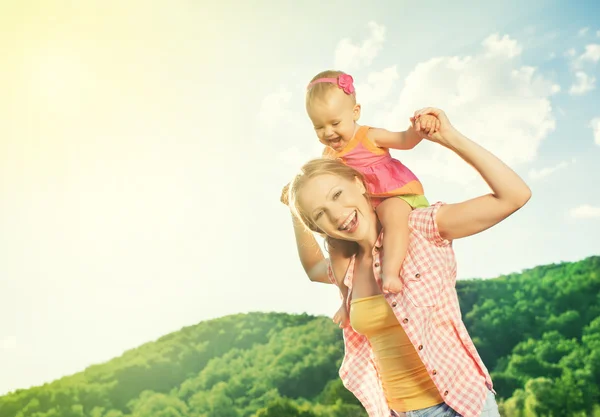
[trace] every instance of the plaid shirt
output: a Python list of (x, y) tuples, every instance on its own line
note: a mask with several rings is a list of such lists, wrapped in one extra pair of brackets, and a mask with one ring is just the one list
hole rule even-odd
[[(456, 279), (456, 262), (451, 242), (441, 237), (435, 220), (437, 212), (444, 203), (437, 203), (431, 207), (413, 210), (409, 218), (410, 237), (408, 251), (400, 273), (404, 286), (400, 294), (386, 294), (385, 297), (415, 348), (446, 404), (465, 417), (480, 417), (488, 390), (492, 390), (492, 381), (462, 321), (455, 285)], [(343, 329), (345, 354), (339, 373), (345, 387), (354, 394), (364, 407), (370, 417), (387, 417), (391, 415), (381, 384), (370, 344), (366, 338), (348, 326)], [(373, 249), (373, 269), (376, 280), (381, 284), (382, 231)], [(351, 259), (344, 281), (349, 289), (348, 306), (349, 310), (355, 258)], [(329, 278), (336, 283), (330, 266)]]

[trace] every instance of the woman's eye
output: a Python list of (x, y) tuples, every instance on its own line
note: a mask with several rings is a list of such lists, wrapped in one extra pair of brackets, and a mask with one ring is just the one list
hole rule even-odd
[(337, 192), (336, 192), (333, 197), (335, 199), (336, 199), (341, 195), (342, 191), (341, 190)]
[(322, 215), (324, 213), (320, 212), (316, 214), (315, 219), (315, 220), (319, 220), (319, 219)]

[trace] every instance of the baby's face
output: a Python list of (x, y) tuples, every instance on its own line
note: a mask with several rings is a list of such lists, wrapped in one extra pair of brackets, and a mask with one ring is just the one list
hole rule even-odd
[(360, 114), (360, 105), (356, 104), (351, 96), (345, 94), (341, 89), (336, 88), (329, 91), (323, 99), (315, 99), (307, 109), (310, 118), (313, 124), (316, 133), (321, 143), (332, 148), (336, 151), (341, 151), (354, 135), (356, 127), (356, 122), (359, 118)]

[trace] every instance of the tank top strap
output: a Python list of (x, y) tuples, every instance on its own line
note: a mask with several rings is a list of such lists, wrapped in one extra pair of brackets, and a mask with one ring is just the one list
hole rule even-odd
[(356, 149), (358, 145), (362, 145), (362, 148), (369, 149), (368, 143), (370, 142), (367, 136), (368, 132), (370, 128), (369, 126), (361, 126), (356, 132), (352, 138), (344, 148), (344, 149), (336, 154), (340, 157), (343, 157)]
[(362, 125), (358, 130), (355, 135), (356, 141), (364, 144), (366, 140), (366, 142), (371, 142), (368, 138), (368, 134), (370, 127), (371, 126), (366, 126)]
[(380, 155), (388, 153), (387, 148), (382, 148), (378, 147), (372, 139), (368, 137), (369, 130), (372, 128), (369, 126), (361, 126), (357, 132), (355, 136), (357, 143), (362, 144), (365, 149), (372, 153), (376, 155)]

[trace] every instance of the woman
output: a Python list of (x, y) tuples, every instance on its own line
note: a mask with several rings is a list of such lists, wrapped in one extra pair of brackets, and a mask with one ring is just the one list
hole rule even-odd
[(399, 294), (383, 294), (381, 288), (382, 230), (375, 213), (365, 195), (365, 187), (357, 172), (337, 161), (321, 159), (308, 162), (291, 184), (287, 196), (293, 213), (295, 232), (300, 259), (311, 281), (338, 284), (311, 231), (316, 231), (328, 237), (348, 241), (353, 254), (348, 260), (347, 271), (343, 280), (348, 287), (347, 305), (350, 312), (350, 326), (344, 326), (345, 357), (339, 372), (343, 383), (362, 403), (370, 417), (409, 416), (435, 417), (446, 416), (478, 417), (483, 416), (499, 416), (491, 379), (462, 321), (455, 286), (457, 269), (451, 241), (481, 232), (498, 223), (522, 207), (530, 199), (531, 191), (519, 176), (493, 155), (458, 132), (440, 109), (426, 108), (415, 113), (416, 131), (421, 131), (418, 120), (421, 115), (432, 114), (440, 120), (440, 129), (434, 134), (420, 133), (426, 138), (450, 149), (475, 168), (491, 188), (492, 193), (457, 204), (437, 203), (430, 207), (414, 210), (410, 216), (409, 250), (399, 275), (405, 286)]

